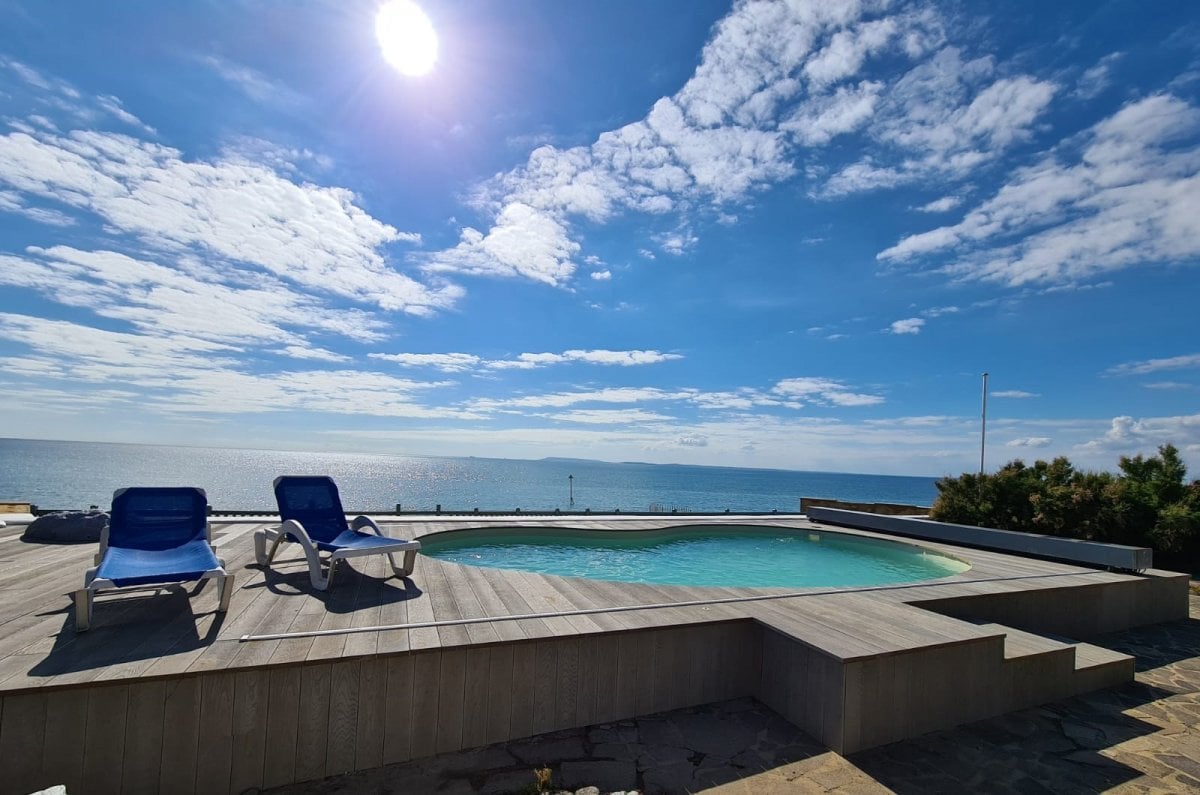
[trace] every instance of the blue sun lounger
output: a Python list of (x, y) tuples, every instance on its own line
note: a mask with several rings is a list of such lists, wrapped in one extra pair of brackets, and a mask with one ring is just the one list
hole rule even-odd
[[(386, 554), (396, 576), (402, 578), (411, 574), (415, 564), (415, 556), (421, 545), (418, 541), (391, 538), (385, 535), (373, 519), (360, 515), (348, 524), (335, 482), (327, 476), (281, 476), (274, 480), (274, 490), (280, 513), (282, 525), (256, 531), (254, 538), (257, 563), (265, 567), (270, 565), (281, 542), (288, 540), (297, 542), (302, 548), (307, 561), (312, 585), (317, 590), (329, 590), (338, 562), (353, 557), (378, 554)], [(327, 574), (323, 573), (320, 552), (329, 553)], [(403, 566), (397, 566), (394, 556), (397, 552), (405, 554)]]
[(114, 493), (108, 525), (102, 530), (97, 565), (85, 573), (83, 588), (74, 594), (77, 632), (90, 627), (96, 592), (108, 589), (143, 589), (213, 578), (217, 579), (219, 592), (218, 613), (227, 611), (234, 578), (225, 571), (224, 562), (217, 557), (210, 543), (206, 494), (202, 489), (187, 487), (137, 487), (120, 489)]

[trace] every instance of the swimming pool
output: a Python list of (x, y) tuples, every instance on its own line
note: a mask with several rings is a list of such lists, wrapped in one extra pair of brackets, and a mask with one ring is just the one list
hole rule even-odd
[(456, 530), (421, 537), (423, 555), (460, 564), (616, 581), (676, 585), (751, 587), (828, 587), (869, 586), (920, 581), (955, 575), (970, 568), (970, 564), (952, 556), (917, 545), (836, 532), (749, 525), (693, 526), (650, 531), (614, 531), (516, 527)]

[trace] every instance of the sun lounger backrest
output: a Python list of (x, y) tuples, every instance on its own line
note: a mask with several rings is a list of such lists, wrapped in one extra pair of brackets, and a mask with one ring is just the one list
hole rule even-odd
[(335, 482), (327, 476), (282, 476), (275, 479), (274, 488), (282, 522), (293, 519), (299, 522), (314, 541), (329, 542), (347, 529), (346, 517)]
[(175, 548), (189, 542), (206, 537), (207, 521), (207, 499), (204, 490), (192, 487), (135, 487), (118, 490), (114, 493), (107, 536), (108, 546), (153, 551)]

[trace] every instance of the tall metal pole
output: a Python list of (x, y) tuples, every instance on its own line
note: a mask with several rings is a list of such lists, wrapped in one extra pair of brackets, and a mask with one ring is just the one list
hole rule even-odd
[(573, 475), (569, 475), (568, 478), (569, 479), (570, 499), (569, 503), (571, 507), (574, 505), (573, 488)]
[(982, 398), (981, 431), (980, 466), (979, 470), (981, 477), (984, 473), (985, 463), (986, 430), (987, 416), (987, 387), (989, 374), (985, 371), (982, 375)]

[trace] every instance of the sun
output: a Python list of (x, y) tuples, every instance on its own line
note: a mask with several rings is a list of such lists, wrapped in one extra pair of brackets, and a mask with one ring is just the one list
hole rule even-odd
[(376, 34), (383, 56), (392, 66), (405, 75), (418, 76), (426, 74), (431, 71), (436, 62), (438, 53), (438, 39), (431, 22), (422, 9), (410, 0), (391, 0), (381, 5), (376, 18)]

